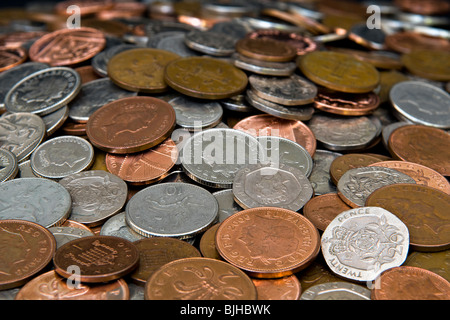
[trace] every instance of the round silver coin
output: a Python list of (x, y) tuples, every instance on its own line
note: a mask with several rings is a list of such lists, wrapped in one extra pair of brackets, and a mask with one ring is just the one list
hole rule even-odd
[(47, 136), (49, 136), (56, 132), (65, 122), (67, 119), (69, 115), (69, 108), (68, 106), (64, 106), (56, 111), (41, 117), (44, 122), (46, 129)]
[(174, 109), (176, 113), (176, 122), (179, 126), (188, 130), (199, 130), (213, 127), (220, 123), (223, 115), (223, 109), (220, 103), (216, 101), (209, 101), (199, 100), (183, 96), (180, 96), (173, 99), (168, 102)]
[(398, 113), (413, 123), (444, 129), (450, 129), (450, 94), (443, 90), (435, 86), (419, 81), (403, 81), (393, 86), (390, 92), (390, 99), (393, 106)]
[(41, 117), (30, 113), (15, 113), (0, 117), (0, 148), (5, 149), (13, 153), (16, 157), (18, 162), (26, 160), (45, 138), (46, 134), (46, 127), (44, 122)]
[(5, 149), (0, 149), (0, 182), (3, 182), (12, 179), (14, 179), (18, 172), (18, 162), (16, 156), (11, 152)]
[(60, 226), (56, 227), (52, 227), (47, 229), (52, 233), (55, 238), (57, 247), (57, 249), (63, 245), (73, 240), (89, 236), (94, 236), (94, 233), (85, 229), (78, 228), (74, 227), (67, 227)]
[(132, 242), (146, 238), (139, 234), (134, 231), (127, 225), (125, 215), (125, 211), (120, 213), (116, 214), (111, 217), (107, 220), (103, 224), (100, 231), (100, 235), (116, 236), (117, 237), (123, 238)]
[(321, 241), (321, 247), (324, 259), (331, 271), (341, 277), (358, 281), (373, 281), (385, 270), (402, 265), (407, 256), (409, 245), (409, 234), (408, 229), (404, 223), (392, 213), (380, 207), (361, 207), (342, 212), (333, 219), (322, 234)]
[(190, 49), (207, 54), (213, 56), (231, 56), (235, 49), (236, 38), (224, 34), (211, 31), (193, 30), (185, 35), (185, 43)]
[(69, 193), (66, 189), (56, 182), (47, 179), (39, 178), (17, 178), (12, 180), (4, 182), (0, 184), (0, 220), (13, 219), (24, 220), (34, 222), (48, 228), (61, 225), (67, 219), (70, 214), (72, 201)]
[(243, 208), (238, 205), (235, 201), (234, 199), (233, 190), (231, 189), (224, 189), (226, 190), (221, 190), (213, 193), (213, 195), (216, 199), (218, 202), (219, 207), (219, 211), (218, 222), (222, 222), (227, 218), (235, 213), (236, 213), (243, 210)]
[(72, 200), (72, 211), (69, 219), (88, 225), (92, 227), (101, 224), (111, 216), (121, 211), (127, 199), (128, 187), (126, 183), (118, 177), (112, 174), (102, 170), (91, 170), (70, 175), (59, 181), (60, 185), (67, 189), (71, 196)]
[(283, 105), (290, 106), (295, 106), (309, 104), (313, 102), (317, 94), (317, 88), (315, 84), (298, 75), (294, 74), (288, 77), (274, 77), (258, 75), (253, 74), (248, 77), (249, 84), (255, 94), (260, 97), (266, 100)]
[(5, 106), (8, 111), (16, 113), (19, 112), (30, 112), (42, 116), (53, 112), (69, 103), (79, 93), (81, 86), (81, 77), (74, 69), (66, 67), (51, 67), (34, 73), (21, 80), (8, 92), (5, 98)]
[(91, 61), (91, 65), (93, 69), (99, 76), (104, 77), (108, 76), (107, 70), (107, 66), (110, 59), (115, 55), (121, 52), (132, 49), (138, 48), (138, 46), (131, 44), (119, 44), (106, 49), (94, 56)]
[(75, 136), (58, 136), (47, 141), (40, 145), (32, 154), (30, 160), (31, 167), (34, 173), (38, 176), (51, 179), (61, 179), (72, 174), (86, 170), (93, 164), (94, 158), (94, 149), (88, 140)]
[(247, 34), (249, 32), (253, 30), (246, 25), (246, 24), (238, 22), (237, 20), (232, 20), (234, 21), (221, 21), (214, 24), (209, 30), (215, 32), (225, 34), (234, 38), (238, 40), (244, 38)]
[(382, 141), (386, 149), (387, 149), (389, 144), (388, 145), (389, 138), (392, 132), (396, 129), (403, 126), (410, 125), (411, 123), (403, 121), (399, 122), (395, 122), (387, 125), (383, 127), (382, 132)]
[(257, 164), (258, 165), (250, 165), (238, 171), (234, 180), (233, 187), (234, 200), (244, 209), (260, 207), (275, 207), (298, 211), (310, 200), (314, 193), (312, 186), (307, 177), (299, 170), (293, 167), (283, 164), (275, 165), (277, 166)]
[(338, 191), (332, 180), (330, 175), (330, 171), (331, 163), (338, 157), (343, 155), (340, 153), (317, 149), (313, 157), (313, 169), (309, 178), (309, 179), (314, 190), (315, 195), (322, 195), (328, 193), (334, 193)]
[(185, 43), (185, 32), (175, 31), (168, 31), (159, 33), (149, 38), (147, 43), (147, 47), (159, 49), (169, 51), (177, 54), (181, 57), (198, 56), (202, 54), (197, 51), (191, 50)]
[(252, 106), (251, 106), (247, 103), (246, 102), (246, 98), (244, 95), (240, 94), (230, 98), (221, 100), (219, 101), (224, 108), (231, 111), (242, 112), (248, 112), (246, 113), (254, 112), (256, 109)]
[(371, 300), (371, 290), (359, 285), (348, 282), (328, 282), (315, 285), (305, 290), (301, 295), (300, 300)]
[(231, 58), (233, 62), (236, 67), (250, 72), (262, 75), (271, 76), (283, 76), (283, 77), (292, 75), (298, 66), (293, 62), (271, 62), (254, 59), (246, 57), (236, 52), (234, 52)]
[(380, 188), (387, 185), (402, 183), (407, 183), (416, 184), (415, 180), (411, 177), (394, 169), (374, 166), (372, 167), (364, 167), (351, 169), (345, 172), (339, 180), (337, 186), (338, 194), (345, 203), (351, 207), (364, 206), (367, 198), (371, 193)]
[(204, 231), (216, 221), (218, 214), (218, 204), (216, 198), (208, 191), (201, 187), (185, 183), (163, 183), (148, 187), (138, 192), (129, 200), (125, 210), (127, 224), (136, 232), (147, 237), (159, 236), (164, 237), (172, 237), (182, 239), (191, 238)]

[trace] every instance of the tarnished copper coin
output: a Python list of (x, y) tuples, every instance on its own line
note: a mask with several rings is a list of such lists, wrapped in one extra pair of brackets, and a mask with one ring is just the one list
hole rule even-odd
[(76, 68), (75, 67), (75, 71), (77, 71), (81, 78), (81, 83), (84, 84), (94, 80), (100, 79), (101, 77), (96, 73), (91, 65), (87, 65), (89, 66), (84, 66)]
[(304, 147), (312, 157), (314, 155), (317, 144), (315, 136), (309, 127), (300, 120), (293, 120), (283, 119), (267, 114), (257, 114), (259, 115), (250, 116), (243, 119), (234, 125), (233, 129), (240, 130), (257, 137), (260, 136), (276, 136), (288, 139), (297, 143)]
[(400, 266), (384, 271), (376, 281), (377, 284), (372, 291), (371, 300), (450, 300), (450, 283), (440, 276), (433, 272), (421, 268), (408, 266)]
[(70, 278), (73, 274), (70, 267), (77, 266), (80, 271), (79, 277), (80, 282), (93, 283), (105, 282), (118, 279), (130, 273), (137, 267), (139, 260), (139, 251), (133, 243), (123, 238), (112, 236), (97, 235), (80, 238), (73, 240), (65, 244), (56, 250), (53, 260), (55, 267), (55, 271), (64, 278)]
[(155, 272), (147, 281), (145, 288), (144, 296), (146, 300), (257, 300), (257, 291), (251, 279), (241, 270), (228, 263), (214, 259), (198, 257), (196, 258), (186, 258), (173, 261), (164, 265)]
[(118, 53), (109, 60), (107, 67), (107, 73), (111, 80), (118, 86), (127, 90), (148, 93), (158, 93), (166, 91), (169, 88), (164, 79), (164, 72), (166, 65), (170, 62), (179, 58), (177, 54), (169, 51), (150, 48), (137, 48)]
[(169, 138), (160, 144), (152, 148), (142, 152), (122, 155), (107, 153), (105, 159), (106, 167), (109, 172), (118, 176), (130, 184), (137, 185), (149, 184), (164, 178), (175, 164), (178, 158), (178, 150), (176, 144)]
[(105, 36), (101, 31), (91, 28), (84, 28), (65, 29), (59, 30), (46, 34), (33, 43), (29, 51), (30, 60), (49, 64), (52, 66), (68, 66), (77, 64), (85, 61), (93, 57), (105, 48), (106, 41)]
[(446, 51), (450, 50), (450, 41), (444, 38), (431, 36), (416, 32), (412, 31), (402, 31), (400, 32), (394, 33), (386, 36), (385, 41), (386, 46), (392, 50), (401, 53), (410, 53), (416, 50), (435, 50)]
[(26, 50), (21, 47), (0, 47), (0, 72), (10, 69), (24, 62), (25, 62), (28, 57)]
[(21, 286), (42, 271), (51, 261), (56, 249), (56, 241), (52, 233), (47, 229), (37, 223), (21, 220), (0, 220), (0, 251), (1, 255), (0, 266), (0, 290), (4, 290)]
[(444, 250), (446, 251), (434, 252), (420, 252), (416, 251), (410, 252), (408, 256), (403, 265), (404, 266), (408, 266), (419, 267), (433, 272), (443, 277), (448, 281), (450, 281), (450, 268), (448, 267), (450, 259), (450, 250)]
[(415, 50), (411, 52), (403, 55), (402, 58), (403, 63), (408, 70), (411, 73), (427, 79), (438, 81), (450, 81), (450, 50), (446, 51), (430, 50)]
[(361, 61), (367, 62), (371, 64), (376, 68), (385, 69), (401, 69), (403, 66), (400, 55), (396, 53), (387, 51), (366, 51), (358, 50), (343, 48), (334, 48), (330, 50), (348, 54), (357, 59)]
[(139, 152), (152, 148), (167, 139), (172, 132), (175, 126), (176, 116), (174, 109), (170, 104), (160, 99), (151, 97), (139, 96), (119, 99), (105, 105), (93, 113), (89, 118), (86, 128), (86, 133), (92, 144), (98, 148), (107, 152), (121, 154)]
[(203, 256), (207, 258), (217, 259), (219, 260), (223, 260), (216, 248), (215, 239), (215, 235), (220, 223), (217, 223), (204, 232), (202, 236), (201, 237), (199, 244), (199, 248), (202, 255)]
[(423, 165), (432, 169), (447, 177), (450, 177), (450, 147), (450, 136), (446, 131), (439, 129), (421, 125), (410, 125), (398, 128), (393, 131), (390, 136), (388, 142), (389, 151), (394, 158)]
[(292, 275), (277, 279), (252, 279), (253, 282), (257, 290), (258, 296), (258, 300), (298, 300), (302, 293), (301, 283), (295, 275)]
[(269, 38), (244, 38), (239, 40), (236, 44), (236, 51), (244, 56), (255, 59), (264, 61), (279, 62), (285, 62), (293, 60), (297, 54), (297, 50), (291, 45), (285, 42), (284, 42)]
[(87, 15), (94, 14), (103, 10), (109, 9), (114, 6), (114, 0), (63, 0), (65, 1), (58, 2), (55, 6), (55, 12), (59, 15), (66, 16), (70, 14), (67, 12), (67, 8), (72, 5), (76, 5), (79, 7), (80, 13), (83, 16)]
[(222, 258), (231, 264), (245, 271), (253, 277), (258, 278), (278, 278), (292, 274), (306, 268), (318, 255), (320, 248), (319, 233), (315, 226), (301, 214), (287, 209), (270, 207), (258, 207), (237, 212), (222, 222), (216, 233), (216, 247)]
[(348, 170), (358, 168), (365, 167), (371, 164), (379, 162), (379, 158), (371, 155), (365, 154), (350, 153), (352, 154), (346, 154), (341, 156), (337, 158), (331, 163), (330, 170), (330, 176), (334, 184), (337, 185), (339, 180)]
[(214, 58), (204, 57), (186, 57), (175, 60), (169, 63), (165, 69), (164, 79), (168, 85), (177, 91), (188, 96), (204, 99), (210, 99), (214, 100), (228, 98), (232, 97), (242, 92), (246, 89), (248, 82), (247, 75), (241, 70), (226, 62)]
[(421, 15), (443, 15), (450, 12), (450, 4), (448, 1), (444, 0), (395, 0), (394, 4), (403, 11), (409, 12)]
[(435, 251), (446, 250), (450, 248), (450, 195), (436, 189), (422, 185), (412, 184), (398, 184), (394, 185), (386, 186), (374, 191), (366, 200), (365, 206), (375, 206), (384, 208), (397, 216), (407, 225), (410, 235), (410, 247), (417, 251), (431, 252)]

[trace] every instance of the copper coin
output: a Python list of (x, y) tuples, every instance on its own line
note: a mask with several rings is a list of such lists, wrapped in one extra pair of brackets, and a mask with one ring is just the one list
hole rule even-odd
[(9, 32), (1, 35), (0, 38), (0, 46), (10, 47), (23, 47), (27, 42), (35, 40), (40, 37), (48, 33), (47, 32), (47, 31), (16, 31), (14, 32)]
[(382, 273), (377, 281), (375, 288), (372, 292), (371, 299), (374, 300), (450, 300), (450, 283), (440, 276), (433, 272), (421, 268), (408, 266), (401, 266), (387, 270)]
[(409, 254), (403, 265), (408, 266), (419, 267), (433, 272), (443, 277), (448, 281), (450, 281), (450, 267), (449, 269), (450, 261), (450, 250), (444, 250), (446, 251), (434, 252), (421, 252), (415, 251), (409, 252)]
[(350, 154), (343, 155), (337, 158), (331, 163), (330, 170), (330, 175), (332, 180), (335, 185), (337, 185), (339, 180), (348, 170), (358, 168), (365, 167), (371, 164), (379, 162), (379, 158), (370, 155), (364, 154), (360, 154), (352, 153)]
[(209, 258), (221, 260), (223, 260), (218, 252), (216, 248), (215, 239), (215, 235), (217, 230), (221, 223), (217, 223), (204, 232), (200, 239), (199, 247), (200, 251), (204, 257)]
[(176, 144), (169, 138), (160, 144), (152, 148), (142, 152), (122, 155), (108, 153), (105, 160), (107, 170), (123, 179), (125, 181), (131, 184), (136, 185), (150, 184), (164, 178), (175, 164), (178, 158), (178, 150)]
[(324, 231), (328, 225), (336, 216), (344, 211), (352, 209), (351, 207), (341, 200), (341, 198), (335, 193), (328, 193), (318, 196), (314, 197), (307, 202), (303, 208), (303, 212), (304, 216), (310, 220), (319, 230)]
[(72, 122), (70, 119), (63, 124), (61, 130), (64, 134), (78, 136), (85, 136), (86, 134), (86, 123), (78, 123)]
[(320, 250), (320, 240), (318, 231), (314, 225), (301, 214), (287, 209), (270, 207), (258, 207), (237, 212), (222, 222), (216, 233), (216, 247), (222, 258), (231, 264), (245, 271), (254, 278), (278, 278), (292, 274), (306, 268), (316, 257)]
[(53, 270), (51, 270), (33, 279), (23, 286), (17, 294), (14, 300), (129, 300), (129, 289), (125, 280), (120, 279), (102, 284), (89, 284), (81, 283), (77, 285), (70, 286), (68, 280), (60, 276)]
[(358, 116), (371, 114), (380, 104), (380, 99), (378, 95), (373, 92), (357, 94), (342, 93), (324, 88), (319, 88), (314, 104), (315, 108), (322, 111), (335, 114), (349, 116)]
[(143, 151), (152, 148), (167, 139), (175, 127), (176, 115), (172, 106), (163, 100), (151, 97), (138, 96), (119, 99), (109, 103), (94, 112), (89, 118), (86, 129), (87, 136), (93, 145), (106, 152), (123, 154)]
[(442, 15), (448, 13), (450, 10), (450, 4), (448, 1), (444, 0), (395, 0), (393, 4), (403, 11), (410, 12), (417, 14), (424, 15)]
[(52, 32), (43, 36), (34, 42), (29, 51), (30, 60), (49, 64), (52, 66), (68, 66), (77, 64), (85, 61), (93, 57), (104, 49), (106, 42), (105, 36), (102, 32), (92, 28), (77, 28), (73, 29), (63, 29)]
[(59, 15), (67, 16), (71, 14), (67, 12), (67, 8), (72, 5), (77, 5), (80, 10), (80, 14), (83, 16), (93, 14), (103, 10), (109, 9), (113, 7), (115, 1), (111, 0), (66, 0), (60, 2), (55, 5), (55, 12)]
[(450, 177), (450, 147), (450, 135), (445, 131), (440, 129), (419, 125), (410, 125), (395, 129), (391, 134), (388, 141), (388, 145), (389, 151), (393, 158), (399, 159), (405, 161), (417, 163), (423, 165), (432, 169), (447, 177)]
[(83, 28), (84, 27), (93, 28), (103, 32), (106, 36), (107, 35), (120, 38), (124, 36), (127, 32), (131, 31), (128, 25), (120, 21), (114, 20), (105, 20), (94, 18), (86, 18), (80, 21)]
[(198, 258), (186, 258), (173, 261), (164, 265), (155, 272), (148, 280), (145, 287), (145, 300), (257, 300), (257, 291), (252, 281), (244, 272), (228, 263), (214, 259), (200, 257)]
[(443, 176), (439, 173), (432, 169), (422, 165), (415, 163), (404, 161), (383, 161), (368, 165), (369, 166), (374, 166), (390, 168), (404, 173), (411, 177), (415, 180), (417, 184), (431, 187), (442, 191), (450, 195), (450, 184), (448, 180)]
[(55, 253), (53, 260), (56, 272), (64, 278), (69, 278), (74, 274), (70, 272), (70, 266), (76, 266), (80, 268), (79, 278), (80, 282), (93, 283), (105, 282), (118, 279), (130, 273), (137, 267), (139, 260), (139, 251), (133, 243), (125, 239), (113, 236), (94, 235), (77, 239), (71, 241), (58, 248)]
[(84, 66), (76, 68), (75, 69), (79, 74), (81, 78), (81, 83), (84, 84), (94, 80), (100, 79), (101, 77), (96, 73), (91, 65), (87, 66)]
[(0, 72), (10, 69), (24, 62), (25, 62), (28, 57), (26, 50), (21, 47), (12, 47), (14, 48), (6, 47), (0, 47)]
[(283, 119), (267, 114), (256, 115), (247, 117), (241, 120), (233, 126), (233, 129), (240, 130), (257, 137), (260, 136), (276, 136), (288, 139), (297, 143), (306, 149), (311, 156), (314, 156), (317, 144), (316, 139), (313, 133), (309, 128), (309, 127), (299, 120), (293, 120)]
[(239, 40), (236, 44), (236, 51), (244, 56), (255, 59), (264, 61), (279, 62), (287, 62), (293, 60), (297, 54), (297, 50), (291, 45), (285, 42), (280, 41), (269, 38), (244, 38)]
[(185, 241), (173, 238), (163, 237), (153, 237), (132, 242), (137, 248), (139, 252), (139, 265), (137, 269), (130, 274), (131, 279), (136, 283), (142, 286), (145, 286), (146, 282), (155, 271), (167, 263), (184, 258), (201, 257), (201, 253), (192, 245)]
[(295, 275), (292, 275), (277, 279), (252, 279), (257, 291), (258, 295), (258, 300), (299, 300), (302, 293), (301, 283)]
[(414, 50), (414, 51), (403, 55), (402, 58), (403, 63), (408, 70), (411, 73), (427, 79), (438, 81), (450, 81), (450, 51), (424, 50)]
[(373, 65), (374, 67), (382, 69), (401, 69), (403, 66), (400, 55), (392, 52), (382, 51), (365, 51), (352, 49), (342, 48), (331, 48), (332, 51), (340, 52), (348, 54), (361, 61), (367, 62)]
[(374, 191), (366, 200), (365, 206), (375, 206), (383, 208), (398, 216), (407, 226), (410, 234), (410, 248), (418, 251), (431, 252), (435, 251), (446, 250), (450, 248), (450, 195), (436, 189), (422, 185), (412, 184), (398, 184), (394, 185), (386, 186)]
[(72, 220), (68, 219), (60, 226), (65, 227), (79, 228), (87, 231), (91, 231), (91, 229), (85, 225), (79, 222)]
[(42, 226), (35, 223), (22, 220), (0, 220), (0, 249), (1, 253), (0, 270), (0, 290), (4, 290), (21, 286), (42, 271), (51, 261), (56, 249), (56, 241), (52, 233)]
[(410, 53), (416, 50), (435, 50), (446, 51), (450, 50), (450, 42), (448, 39), (437, 37), (427, 35), (411, 31), (403, 31), (402, 32), (398, 32), (386, 36), (385, 43), (387, 47), (394, 51), (405, 54)]

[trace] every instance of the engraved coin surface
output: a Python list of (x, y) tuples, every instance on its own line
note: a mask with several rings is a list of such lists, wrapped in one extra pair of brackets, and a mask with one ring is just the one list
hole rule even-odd
[(254, 59), (247, 57), (235, 52), (231, 57), (232, 60), (235, 66), (243, 70), (249, 71), (253, 73), (262, 75), (283, 77), (292, 75), (297, 67), (294, 62), (277, 62), (265, 61)]
[(5, 149), (0, 149), (0, 182), (3, 182), (14, 178), (17, 174), (19, 169), (18, 166), (18, 162), (16, 156), (11, 152)]
[(236, 43), (236, 51), (242, 55), (255, 59), (266, 61), (279, 62), (285, 62), (293, 60), (296, 56), (297, 52), (295, 48), (289, 44), (284, 42), (273, 39), (267, 38), (249, 38), (247, 37), (240, 40)]
[(409, 242), (409, 232), (405, 224), (393, 214), (383, 208), (375, 207), (363, 207), (344, 211), (334, 218), (322, 234), (321, 245), (323, 256), (329, 268), (339, 276), (358, 281), (371, 281), (376, 279), (380, 273), (388, 269), (401, 265), (407, 257)]
[(357, 168), (366, 167), (374, 163), (379, 162), (379, 158), (373, 156), (368, 154), (353, 153), (349, 153), (335, 158), (331, 163), (329, 169), (330, 176), (334, 184), (337, 185), (340, 179), (348, 170)]
[(312, 286), (303, 292), (299, 300), (371, 300), (371, 291), (363, 286), (346, 282), (330, 282)]
[(213, 56), (229, 56), (235, 51), (235, 47), (236, 39), (229, 35), (222, 33), (217, 32), (210, 30), (206, 31), (198, 30), (193, 30), (185, 35), (185, 43), (190, 49), (204, 53)]
[(134, 231), (127, 225), (125, 217), (125, 212), (120, 213), (116, 214), (111, 217), (107, 220), (103, 224), (100, 231), (100, 235), (106, 235), (119, 237), (123, 238), (132, 242), (143, 239), (145, 237), (139, 234)]
[(97, 54), (92, 58), (91, 63), (94, 72), (101, 77), (108, 77), (108, 64), (111, 58), (117, 54), (124, 51), (137, 48), (137, 46), (132, 44), (119, 44), (106, 49), (103, 51)]
[(95, 236), (93, 235), (95, 234), (90, 231), (79, 228), (73, 227), (68, 227), (61, 226), (57, 227), (52, 227), (47, 229), (52, 233), (55, 238), (57, 246), (57, 248), (61, 247), (61, 246), (70, 241), (84, 237), (89, 236)]
[(56, 111), (41, 117), (44, 122), (46, 128), (46, 132), (47, 136), (51, 136), (54, 133), (60, 128), (61, 128), (68, 118), (69, 114), (69, 109), (67, 105), (66, 105)]
[(331, 178), (330, 171), (330, 167), (334, 160), (343, 155), (340, 153), (323, 150), (317, 149), (313, 157), (313, 168), (311, 173), (309, 179), (314, 190), (314, 195), (320, 195), (337, 191), (336, 186)]
[(217, 191), (213, 193), (214, 196), (218, 202), (219, 208), (219, 212), (218, 221), (221, 222), (233, 214), (242, 210), (244, 210), (235, 202), (234, 198), (233, 191), (232, 189), (227, 189), (223, 190)]

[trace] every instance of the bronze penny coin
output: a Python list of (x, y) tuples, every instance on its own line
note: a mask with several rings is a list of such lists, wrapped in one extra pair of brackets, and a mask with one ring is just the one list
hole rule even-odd
[(317, 144), (315, 136), (309, 127), (300, 120), (295, 120), (283, 119), (267, 114), (259, 114), (257, 115), (249, 116), (237, 122), (233, 127), (233, 129), (240, 130), (257, 137), (260, 136), (276, 136), (288, 139), (297, 143), (306, 149), (311, 156), (314, 156)]
[(385, 39), (385, 45), (392, 50), (403, 54), (410, 53), (416, 50), (433, 50), (446, 51), (450, 50), (450, 41), (447, 39), (439, 37), (435, 37), (411, 31), (403, 31), (387, 35)]
[(175, 126), (176, 116), (174, 109), (170, 104), (160, 99), (151, 97), (139, 96), (119, 99), (105, 105), (94, 112), (89, 118), (86, 128), (86, 133), (93, 145), (100, 149), (110, 153), (117, 153), (121, 154), (139, 152), (152, 148), (167, 139), (172, 132)]
[(10, 69), (24, 62), (25, 62), (28, 57), (26, 50), (21, 47), (0, 47), (0, 72)]
[(257, 291), (252, 281), (244, 272), (230, 264), (219, 260), (201, 257), (180, 259), (167, 263), (157, 270), (148, 280), (145, 286), (144, 296), (146, 300), (257, 300)]
[(201, 253), (192, 245), (185, 241), (173, 238), (163, 237), (153, 237), (132, 242), (137, 248), (139, 252), (139, 265), (135, 271), (130, 274), (132, 280), (139, 285), (144, 286), (149, 277), (159, 268), (167, 263), (180, 259), (194, 257), (201, 257)]
[(83, 224), (79, 222), (72, 220), (68, 219), (60, 226), (65, 227), (67, 227), (83, 229), (83, 230), (92, 232), (91, 228), (90, 228)]
[(141, 185), (153, 183), (165, 177), (173, 166), (174, 166), (178, 158), (178, 150), (176, 144), (169, 138), (160, 144), (152, 148), (145, 151), (131, 154), (106, 154), (105, 162), (107, 170), (111, 173), (116, 175), (129, 183), (135, 185)]
[(364, 93), (372, 91), (379, 84), (380, 78), (379, 73), (375, 67), (369, 63), (358, 60), (347, 54), (328, 51), (315, 51), (299, 57), (296, 63), (305, 76), (315, 83), (333, 90), (350, 93)]
[(443, 277), (448, 281), (450, 281), (450, 270), (449, 266), (450, 262), (450, 250), (444, 250), (446, 251), (434, 252), (421, 252), (415, 251), (409, 252), (409, 254), (403, 265), (408, 266), (419, 267), (433, 272)]
[(421, 125), (408, 125), (394, 130), (391, 134), (388, 141), (388, 149), (393, 158), (405, 161), (421, 164), (434, 170), (447, 177), (450, 177), (450, 147), (450, 135), (444, 130)]
[(57, 3), (54, 8), (56, 13), (59, 15), (65, 16), (69, 15), (67, 8), (72, 5), (76, 5), (79, 7), (81, 16), (84, 16), (97, 13), (98, 12), (109, 9), (113, 7), (115, 1), (111, 0), (66, 0)]
[(369, 166), (373, 166), (390, 168), (404, 173), (411, 177), (415, 180), (417, 184), (428, 186), (442, 191), (450, 195), (450, 184), (448, 180), (443, 176), (439, 173), (432, 169), (422, 165), (415, 163), (404, 161), (383, 161), (368, 165)]
[(265, 61), (276, 62), (287, 62), (293, 60), (297, 54), (297, 50), (293, 46), (288, 43), (265, 37), (261, 38), (251, 38), (247, 37), (239, 40), (236, 44), (236, 51), (244, 56), (254, 59)]
[(295, 275), (292, 275), (277, 279), (252, 279), (257, 291), (258, 295), (258, 300), (299, 300), (302, 292), (301, 283)]
[(103, 32), (106, 35), (112, 36), (120, 38), (124, 36), (127, 32), (131, 31), (128, 25), (122, 22), (115, 20), (104, 20), (96, 18), (86, 18), (81, 21), (81, 26), (86, 27), (93, 28)]
[(91, 28), (86, 28), (62, 29), (47, 34), (35, 41), (29, 50), (30, 60), (49, 64), (51, 66), (68, 66), (77, 64), (88, 60), (93, 57), (104, 49), (106, 42), (105, 36), (101, 31)]
[(68, 120), (62, 125), (61, 130), (64, 134), (78, 136), (85, 136), (86, 134), (86, 123), (76, 123), (70, 120)]
[(75, 69), (79, 74), (81, 78), (81, 83), (84, 84), (94, 80), (100, 79), (101, 77), (95, 72), (93, 67), (90, 65), (88, 66), (84, 66), (76, 68)]
[(422, 15), (443, 15), (450, 12), (450, 3), (445, 0), (395, 0), (394, 4), (403, 11), (409, 12)]
[(254, 278), (278, 278), (290, 275), (307, 267), (318, 255), (320, 248), (320, 240), (318, 230), (309, 220), (299, 213), (287, 209), (271, 207), (258, 207), (237, 212), (222, 222), (216, 233), (216, 247), (222, 258), (231, 264), (245, 271)]
[(402, 56), (402, 61), (405, 66), (411, 73), (427, 79), (438, 81), (450, 81), (450, 51), (426, 50), (414, 50), (414, 51), (407, 53)]
[(394, 214), (405, 223), (408, 228), (410, 236), (410, 246), (412, 250), (428, 252), (446, 250), (450, 248), (450, 195), (436, 189), (422, 185), (412, 184), (396, 184), (383, 187), (376, 190), (366, 199), (365, 206), (372, 206), (384, 208)]
[(347, 154), (340, 156), (334, 160), (331, 164), (330, 169), (330, 176), (334, 184), (337, 185), (339, 180), (348, 170), (358, 168), (365, 167), (371, 164), (375, 163), (380, 162), (379, 158), (368, 154), (364, 154), (350, 153), (352, 154)]
[(16, 295), (15, 300), (129, 300), (129, 289), (125, 279), (120, 279), (106, 283), (92, 284), (80, 283), (77, 285), (70, 286), (69, 281), (66, 279), (60, 276), (53, 270), (51, 270), (33, 279), (24, 285)]
[(319, 230), (324, 231), (329, 224), (336, 216), (344, 211), (352, 209), (351, 207), (341, 200), (341, 198), (335, 193), (328, 193), (322, 195), (311, 198), (305, 205), (303, 208), (303, 212), (304, 216), (310, 220)]
[(175, 90), (185, 95), (197, 98), (214, 100), (228, 98), (235, 96), (242, 92), (246, 89), (248, 82), (247, 75), (241, 70), (226, 62), (214, 58), (204, 57), (184, 57), (171, 62), (166, 66), (165, 71), (164, 78), (167, 84)]
[(343, 48), (331, 48), (332, 51), (340, 52), (348, 54), (361, 61), (367, 62), (373, 65), (374, 67), (382, 69), (401, 69), (403, 66), (400, 55), (396, 53), (384, 51), (380, 52), (381, 51), (366, 51), (358, 50)]
[(200, 251), (204, 257), (209, 258), (221, 260), (223, 260), (216, 248), (215, 239), (215, 235), (220, 223), (214, 225), (204, 232), (200, 239), (199, 246)]
[(80, 282), (93, 283), (105, 282), (118, 279), (130, 273), (137, 267), (139, 260), (139, 251), (133, 243), (123, 238), (112, 236), (94, 235), (73, 240), (63, 245), (56, 250), (53, 260), (56, 272), (61, 276), (65, 278), (69, 278), (73, 275), (69, 267), (74, 266), (78, 267), (80, 271), (79, 278)]
[(49, 230), (38, 224), (22, 220), (0, 220), (0, 249), (1, 253), (0, 268), (0, 290), (4, 290), (14, 288), (21, 286), (42, 271), (51, 261), (56, 249), (56, 241), (53, 235)]
[(1, 35), (0, 38), (0, 46), (3, 47), (15, 48), (19, 47), (23, 47), (27, 42), (35, 40), (40, 37), (48, 33), (47, 31), (12, 31), (14, 32), (9, 32)]
[(421, 268), (408, 266), (400, 266), (384, 271), (376, 281), (375, 287), (372, 291), (371, 300), (450, 300), (450, 283), (440, 276), (433, 272)]
[(170, 62), (179, 58), (177, 54), (164, 50), (149, 48), (136, 48), (118, 53), (109, 60), (107, 67), (107, 73), (111, 80), (118, 86), (127, 90), (131, 91), (149, 93), (159, 93), (167, 91), (168, 87), (164, 79), (164, 72), (166, 65)]

